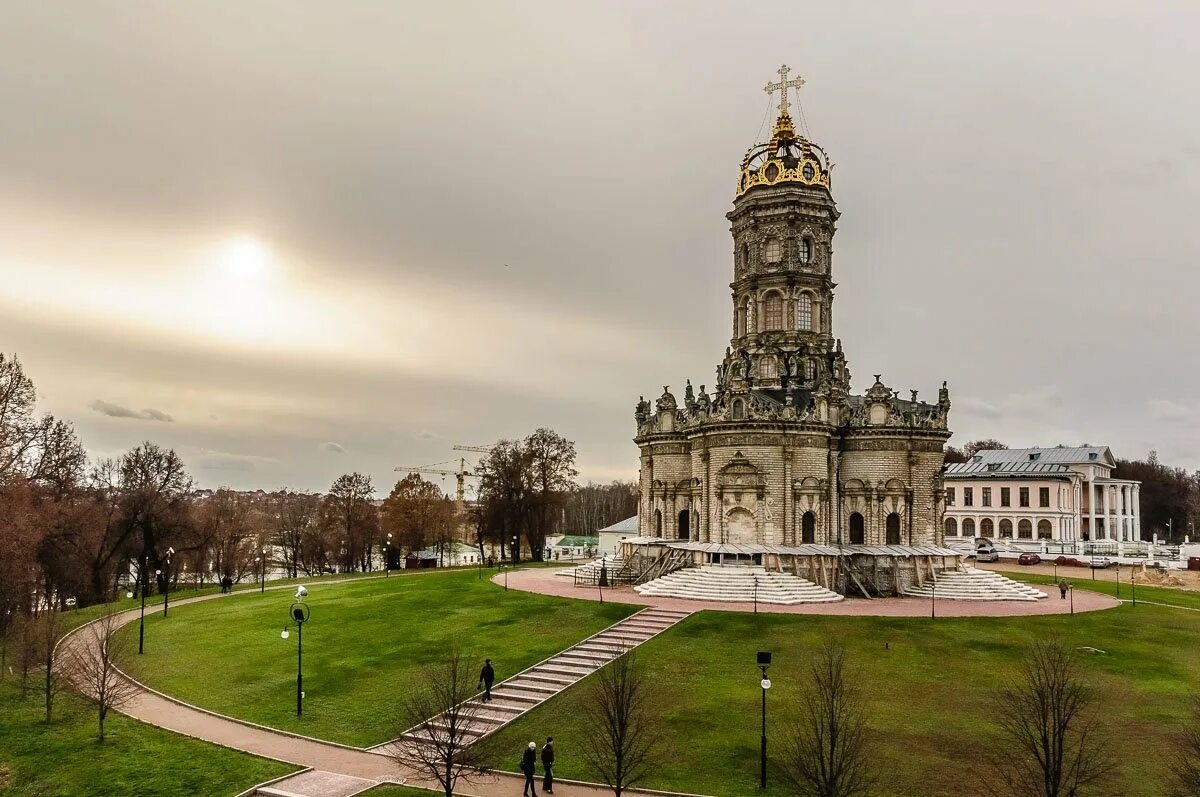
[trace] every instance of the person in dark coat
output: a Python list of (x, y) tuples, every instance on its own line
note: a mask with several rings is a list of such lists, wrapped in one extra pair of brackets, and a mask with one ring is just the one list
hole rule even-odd
[(495, 678), (495, 673), (491, 663), (490, 659), (485, 659), (485, 663), (480, 673), (478, 688), (484, 688), (485, 691), (482, 699), (483, 703), (491, 701), (491, 688)]
[(1064, 600), (1066, 599), (1069, 586), (1068, 582), (1064, 579), (1059, 581), (1060, 594), (1060, 598)]
[(521, 765), (521, 769), (525, 776), (525, 782), (523, 792), (523, 797), (537, 797), (535, 787), (534, 777), (537, 757), (537, 748), (536, 743), (531, 741), (524, 752)]
[(543, 747), (541, 753), (541, 758), (544, 770), (543, 789), (546, 794), (553, 794), (553, 770), (554, 758), (553, 737), (547, 737), (546, 742)]

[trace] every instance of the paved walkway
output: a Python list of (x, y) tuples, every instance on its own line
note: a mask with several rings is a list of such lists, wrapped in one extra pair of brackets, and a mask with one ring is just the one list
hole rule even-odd
[[(122, 713), (144, 722), (195, 738), (263, 757), (297, 765), (307, 770), (273, 783), (261, 793), (292, 797), (347, 797), (382, 783), (395, 783), (428, 788), (437, 788), (410, 768), (403, 766), (385, 750), (366, 750), (299, 736), (225, 716), (179, 701), (125, 677), (139, 688), (136, 695), (119, 709)], [(514, 797), (522, 787), (523, 780), (520, 776), (503, 773), (492, 773), (459, 787), (456, 793), (469, 797)], [(592, 784), (564, 782), (556, 785), (555, 794), (564, 797), (602, 797), (612, 791)], [(60, 643), (59, 660), (64, 662), (72, 647), (86, 643), (91, 623), (69, 632)], [(204, 601), (233, 599), (240, 595), (255, 594), (252, 590), (227, 594), (218, 593), (172, 601), (172, 607)], [(120, 612), (117, 617), (122, 626), (138, 620), (139, 609)], [(627, 790), (628, 797), (656, 797), (655, 793)], [(270, 590), (294, 590), (295, 584), (266, 587)], [(433, 573), (403, 577), (429, 577)], [(344, 582), (324, 580), (323, 585)], [(671, 623), (680, 620), (687, 612), (678, 615)], [(646, 638), (660, 632), (654, 629)], [(344, 581), (363, 581), (361, 577)], [(510, 578), (525, 570), (509, 574)], [(623, 633), (628, 637), (631, 626)]]
[[(871, 600), (854, 598), (832, 603), (815, 603), (788, 605), (758, 603), (758, 612), (774, 613), (855, 616), (928, 617), (933, 607), (931, 601), (917, 598), (876, 598)], [(941, 598), (936, 601), (936, 617), (1013, 616), (1066, 614), (1071, 612), (1071, 601), (1060, 599), (1057, 588), (1030, 584), (1049, 596), (1046, 600), (1028, 601), (963, 601)], [(751, 602), (730, 602), (704, 601), (643, 595), (628, 586), (603, 588), (603, 600), (680, 611), (699, 611), (703, 610), (744, 612), (753, 610)], [(595, 586), (575, 586), (572, 579), (539, 569), (513, 572), (508, 575), (509, 588), (549, 595), (589, 600), (600, 600), (600, 590)], [(1074, 611), (1078, 613), (1113, 608), (1121, 604), (1114, 597), (1077, 589), (1074, 599)], [(501, 576), (494, 576), (493, 581), (499, 583)]]

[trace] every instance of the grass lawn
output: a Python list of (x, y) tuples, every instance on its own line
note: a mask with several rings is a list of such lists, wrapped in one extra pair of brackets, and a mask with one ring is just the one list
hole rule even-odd
[(50, 725), (44, 724), (40, 693), (35, 691), (22, 700), (15, 677), (0, 679), (0, 795), (7, 797), (101, 797), (136, 794), (142, 797), (190, 797), (194, 795), (232, 795), (262, 781), (294, 771), (296, 767), (259, 758), (201, 742), (113, 714), (106, 723), (107, 737), (103, 744), (97, 743), (95, 710), (72, 694), (61, 693), (55, 701), (56, 720)]
[(121, 663), (131, 674), (155, 688), (192, 703), (239, 718), (357, 747), (381, 743), (398, 734), (397, 705), (419, 677), (422, 667), (439, 661), (452, 644), (479, 661), (490, 656), (501, 680), (632, 613), (634, 606), (548, 597), (497, 587), (470, 570), (394, 574), (390, 578), (331, 585), (308, 582), (311, 619), (304, 627), (304, 665), (305, 709), (302, 719), (295, 716), (296, 633), (285, 641), (280, 638), (292, 597), (285, 591), (246, 595), (173, 608), (165, 622), (159, 613), (147, 616), (145, 656), (136, 655), (136, 622), (121, 631), (135, 640), (130, 653)]
[(442, 794), (440, 791), (435, 791), (405, 786), (395, 785), (380, 785), (362, 793), (368, 797), (436, 797)]
[[(1149, 797), (1162, 794), (1162, 777), (1169, 760), (1168, 739), (1175, 721), (1184, 716), (1187, 693), (1200, 687), (1200, 613), (1140, 604), (1096, 613), (1022, 618), (857, 618), (703, 612), (645, 644), (637, 653), (651, 671), (652, 687), (660, 712), (662, 754), (644, 786), (719, 795), (743, 795), (757, 792), (760, 696), (755, 651), (774, 652), (768, 708), (771, 738), (779, 739), (810, 655), (827, 634), (845, 644), (867, 697), (872, 751), (880, 776), (880, 795), (955, 795), (984, 793), (978, 781), (988, 771), (981, 763), (999, 742), (993, 722), (999, 689), (1010, 682), (1022, 653), (1033, 638), (1058, 636), (1072, 646), (1093, 646), (1106, 652), (1087, 657), (1104, 719), (1113, 727), (1112, 747), (1122, 768), (1097, 793)], [(511, 769), (519, 751), (529, 741), (555, 736), (559, 777), (593, 779), (576, 754), (588, 731), (583, 700), (585, 681), (518, 720), (495, 736), (496, 768)], [(1199, 597), (1173, 590), (1138, 587), (1139, 600), (1190, 605)], [(776, 773), (771, 775), (770, 795), (787, 794)]]

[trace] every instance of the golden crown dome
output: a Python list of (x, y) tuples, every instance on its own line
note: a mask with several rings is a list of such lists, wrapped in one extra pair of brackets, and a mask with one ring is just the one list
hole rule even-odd
[(764, 90), (771, 94), (776, 90), (780, 91), (779, 112), (770, 141), (752, 146), (743, 159), (735, 196), (740, 197), (754, 187), (793, 183), (829, 189), (831, 165), (825, 152), (818, 146), (797, 133), (788, 110), (788, 89), (801, 87), (804, 81), (799, 78), (788, 80), (789, 68), (785, 65), (778, 70), (781, 78), (778, 83), (768, 83)]

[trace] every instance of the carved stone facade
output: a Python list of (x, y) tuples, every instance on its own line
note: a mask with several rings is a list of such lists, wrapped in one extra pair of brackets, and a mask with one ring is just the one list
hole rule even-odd
[(876, 375), (874, 383), (861, 397), (849, 394), (851, 377), (840, 341), (833, 336), (832, 244), (839, 214), (829, 189), (831, 168), (822, 150), (796, 133), (784, 105), (770, 142), (755, 146), (744, 159), (734, 206), (728, 217), (733, 238), (732, 337), (717, 371), (714, 392), (687, 383), (682, 407), (667, 386), (653, 405), (641, 398), (635, 412), (640, 460), (639, 532), (642, 536), (780, 546), (807, 543), (942, 545), (942, 467), (950, 400), (944, 382), (935, 403), (918, 401), (916, 390), (903, 399)]

